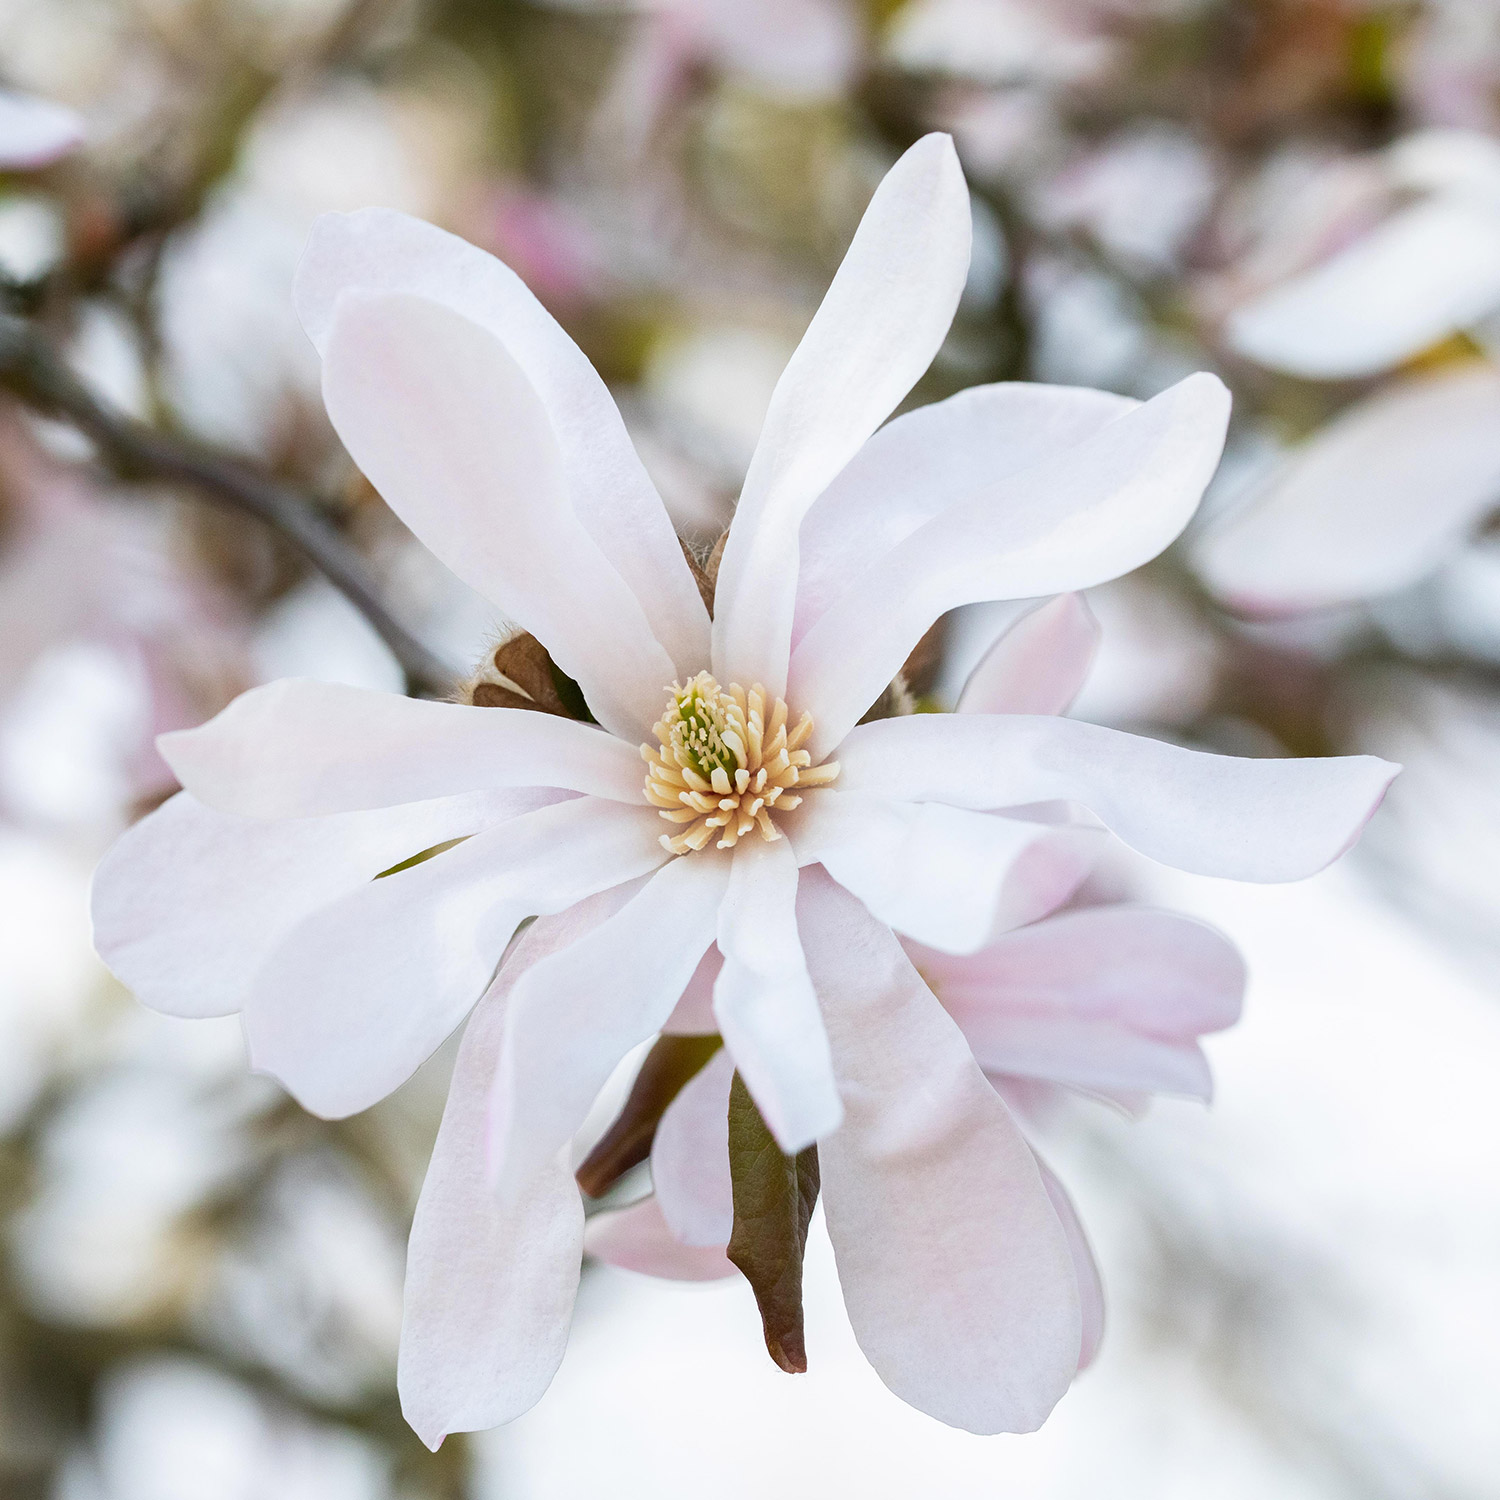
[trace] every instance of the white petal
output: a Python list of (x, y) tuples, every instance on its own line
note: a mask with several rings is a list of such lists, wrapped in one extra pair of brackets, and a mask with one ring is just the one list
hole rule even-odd
[(200, 728), (161, 735), (157, 745), (177, 777), (199, 800), (224, 812), (259, 818), (304, 818), (368, 809), (467, 792), (517, 787), (557, 787), (640, 806), (644, 776), (638, 747), (594, 727), (544, 712), (422, 701), (356, 687), (287, 678), (246, 692)]
[(631, 1048), (660, 1030), (715, 935), (718, 911), (728, 883), (730, 860), (714, 850), (667, 862), (611, 916), (578, 941), (535, 965), (518, 983), (510, 1001), (506, 1036), (492, 1104), (492, 1151), (496, 1190), (505, 1198), (523, 1191), (531, 1176), (572, 1139), (614, 1068)]
[(122, 835), (101, 863), (94, 878), (92, 903), (95, 947), (118, 978), (152, 1009), (188, 1018), (230, 1014), (243, 1008), (259, 967), (300, 921), (412, 856), (452, 838), (463, 837), (561, 799), (558, 793), (529, 790), (465, 795), (370, 812), (271, 822), (225, 815), (200, 805), (186, 792), (177, 795)]
[(1064, 594), (1027, 613), (998, 639), (968, 677), (957, 706), (959, 712), (986, 713), (1063, 714), (1084, 684), (1098, 648), (1101, 632), (1097, 621), (1081, 594)]
[(1379, 228), (1323, 264), (1240, 308), (1227, 323), (1227, 340), (1236, 351), (1260, 363), (1312, 379), (1340, 379), (1375, 374), (1417, 354), (1478, 319), (1500, 303), (1500, 213), (1491, 204), (1444, 195), (1400, 211)]
[(715, 946), (711, 946), (698, 965), (667, 1021), (662, 1027), (663, 1033), (683, 1035), (707, 1035), (717, 1032), (717, 1025), (712, 1012), (713, 988), (722, 967), (722, 957)]
[(1081, 1343), (1079, 1287), (1067, 1238), (1029, 1149), (1001, 1100), (980, 1073), (960, 1032), (931, 995), (889, 931), (830, 880), (809, 871), (799, 903), (811, 970), (824, 1009), (847, 1113), (843, 1126), (819, 1145), (823, 1196), (845, 1300), (859, 1345), (889, 1388), (905, 1401), (949, 1424), (979, 1433), (1035, 1430), (1060, 1398), (1076, 1371)]
[(714, 988), (714, 1011), (724, 1042), (770, 1130), (788, 1155), (800, 1151), (837, 1126), (842, 1112), (817, 1001), (803, 959), (796, 914), (798, 873), (795, 853), (785, 837), (769, 843), (754, 835), (736, 845), (728, 890), (721, 908), (717, 940), (724, 964)]
[(830, 790), (811, 794), (789, 829), (800, 864), (820, 863), (887, 925), (932, 947), (955, 953), (972, 953), (1002, 932), (1045, 915), (1064, 903), (1087, 875), (1097, 852), (1097, 836), (1085, 829), (1064, 829), (926, 802), (901, 802), (857, 792)]
[(974, 387), (896, 417), (873, 436), (812, 506), (801, 528), (794, 644), (864, 570), (886, 557), (929, 520), (952, 507), (996, 492), (1004, 481), (1079, 444), (1141, 403), (1133, 399), (1086, 388), (1010, 382)]
[(459, 1023), (489, 982), (516, 925), (528, 915), (557, 912), (598, 891), (640, 876), (662, 862), (657, 820), (651, 811), (584, 797), (539, 811), (482, 834), (431, 860), (363, 887), (299, 924), (260, 971), (244, 1016), (253, 1065), (274, 1075), (310, 1112), (339, 1118), (370, 1106), (404, 1081)]
[(684, 1245), (699, 1247), (725, 1246), (733, 1229), (733, 1201), (728, 1149), (728, 1107), (735, 1061), (722, 1047), (669, 1104), (658, 1126), (651, 1154), (652, 1186), (662, 1214), (673, 1236)]
[(52, 101), (0, 88), (0, 170), (34, 170), (47, 166), (73, 150), (83, 142), (85, 132), (82, 118), (72, 109)]
[(1165, 1094), (1209, 1102), (1213, 1095), (1212, 1077), (1206, 1057), (1197, 1043), (1174, 1041), (1146, 1035), (1114, 1019), (1003, 1012), (985, 1015), (972, 1033), (965, 1027), (977, 1060), (988, 1073), (1052, 1081), (1090, 1094), (1112, 1096), (1121, 1093)]
[(809, 507), (923, 374), (943, 341), (966, 281), (972, 226), (967, 190), (951, 137), (935, 133), (919, 140), (891, 169), (873, 196), (839, 271), (774, 391), (722, 558), (713, 626), (713, 668), (723, 681), (760, 682), (777, 695), (784, 688), (796, 590), (798, 530)]
[(507, 1209), (490, 1192), (485, 1148), (487, 1103), (501, 1045), (507, 996), (530, 965), (581, 934), (588, 918), (569, 912), (540, 920), (524, 934), (500, 979), (476, 1009), (460, 1048), (443, 1119), (414, 1218), (408, 1256), (398, 1380), (404, 1416), (433, 1450), (451, 1432), (487, 1429), (508, 1422), (529, 1408), (544, 1392), (564, 1354), (580, 1269), (584, 1223), (580, 1194), (562, 1153), (532, 1180), (521, 1202)]
[(672, 658), (655, 637), (641, 603), (575, 514), (566, 491), (563, 452), (542, 400), (504, 343), (486, 328), (437, 302), (405, 294), (372, 295), (349, 292), (338, 300), (324, 358), (323, 392), (330, 419), (356, 463), (400, 518), (451, 569), (541, 640), (562, 670), (577, 681), (592, 712), (606, 728), (638, 743), (647, 738), (676, 670)]
[(1176, 913), (1123, 905), (1065, 913), (1003, 937), (983, 952), (960, 958), (908, 945), (913, 960), (963, 1031), (986, 1073), (1045, 1079), (1096, 1094), (1167, 1092), (1208, 1100), (1213, 1084), (1197, 1038), (1233, 1025), (1239, 1017), (1245, 981), (1244, 963), (1231, 943), (1212, 928)]
[(668, 1228), (656, 1196), (650, 1196), (624, 1209), (597, 1213), (589, 1219), (585, 1235), (585, 1249), (595, 1258), (621, 1268), (661, 1278), (691, 1281), (721, 1279), (736, 1274), (736, 1268), (725, 1253), (725, 1242), (709, 1247), (690, 1247), (677, 1240)]
[(837, 745), (884, 689), (927, 628), (946, 610), (982, 600), (1036, 597), (1087, 587), (1121, 575), (1151, 559), (1174, 540), (1190, 518), (1218, 461), (1229, 411), (1229, 395), (1217, 377), (1197, 373), (1097, 430), (1093, 435), (933, 518), (856, 579), (810, 629), (792, 656), (788, 701), (815, 715), (814, 754), (826, 754)]
[(632, 445), (608, 388), (584, 355), (513, 271), (490, 255), (433, 226), (391, 210), (377, 208), (322, 216), (315, 224), (297, 276), (295, 293), (299, 315), (313, 340), (326, 355), (337, 299), (351, 290), (412, 293), (440, 302), (484, 327), (501, 342), (536, 392), (556, 440), (564, 488), (573, 513), (639, 602), (653, 632), (683, 677), (701, 669), (708, 659), (709, 621), (667, 514)]
[(859, 726), (840, 747), (840, 789), (986, 810), (1054, 800), (1076, 801), (1089, 809), (1126, 843), (1159, 862), (1196, 873), (1265, 882), (1298, 880), (1324, 867), (1352, 845), (1400, 768), (1371, 755), (1314, 759), (1254, 759), (1214, 755), (1063, 718), (1001, 715), (916, 715)]
[(1105, 1318), (1104, 1289), (1096, 1261), (1076, 1209), (1061, 1182), (1041, 1158), (1036, 1160), (1043, 1184), (1066, 1235), (1073, 1260), (1079, 1291), (1082, 1316), (1082, 1336), (1078, 1364), (1080, 1372), (1089, 1367), (1096, 1356), (1103, 1335)]
[(1500, 376), (1491, 365), (1476, 363), (1400, 382), (1349, 409), (1294, 451), (1255, 497), (1204, 534), (1194, 553), (1198, 569), (1211, 588), (1235, 608), (1250, 614), (1280, 614), (1379, 596), (1406, 587), (1436, 570), (1500, 499)]

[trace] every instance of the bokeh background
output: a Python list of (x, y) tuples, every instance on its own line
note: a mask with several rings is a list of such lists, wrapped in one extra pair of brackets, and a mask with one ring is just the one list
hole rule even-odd
[[(52, 165), (0, 175), (0, 1491), (5, 1500), (569, 1500), (573, 1497), (903, 1496), (1235, 1500), (1482, 1500), (1500, 1489), (1500, 535), (1500, 4), (1487, 0), (2, 0), (0, 81), (79, 110), (84, 144)], [(684, 1287), (589, 1267), (564, 1371), (539, 1407), (509, 1429), (426, 1452), (401, 1423), (393, 1391), (404, 1235), (444, 1093), (443, 1055), (384, 1105), (340, 1125), (314, 1121), (245, 1065), (237, 1022), (172, 1022), (139, 1009), (90, 953), (86, 903), (90, 868), (116, 832), (173, 790), (153, 735), (201, 721), (249, 684), (289, 673), (401, 689), (403, 664), (280, 529), (121, 451), (114, 413), (265, 475), (365, 572), (394, 619), (454, 671), (474, 663), (497, 622), (413, 543), (351, 467), (327, 425), (288, 289), (314, 215), (382, 203), (436, 220), (508, 260), (604, 371), (684, 535), (704, 544), (724, 527), (772, 387), (885, 167), (920, 133), (953, 131), (974, 192), (975, 261), (958, 322), (912, 404), (1005, 378), (1086, 384), (1146, 397), (1198, 367), (1221, 373), (1237, 398), (1225, 464), (1190, 535), (1145, 571), (1089, 595), (1106, 639), (1079, 716), (1242, 754), (1382, 752), (1408, 767), (1356, 855), (1304, 886), (1253, 889), (1117, 862), (1102, 883), (1207, 916), (1242, 944), (1253, 970), (1246, 1023), (1209, 1044), (1220, 1087), (1214, 1109), (1162, 1102), (1138, 1125), (1082, 1105), (1050, 1142), (1096, 1239), (1111, 1302), (1104, 1354), (1037, 1437), (973, 1439), (901, 1407), (862, 1363), (842, 1316), (825, 1241), (809, 1259), (809, 1376), (788, 1379), (768, 1364), (743, 1284)], [(951, 622), (938, 695), (952, 692), (1001, 619), (980, 609)], [(76, 382), (60, 408), (32, 357), (39, 348)]]

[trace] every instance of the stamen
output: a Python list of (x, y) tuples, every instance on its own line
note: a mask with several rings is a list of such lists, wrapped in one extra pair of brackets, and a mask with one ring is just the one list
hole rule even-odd
[(769, 842), (782, 837), (771, 816), (772, 810), (791, 810), (804, 800), (792, 788), (830, 785), (839, 773), (836, 761), (813, 767), (810, 754), (802, 748), (812, 734), (813, 718), (805, 712), (789, 732), (787, 704), (780, 698), (769, 699), (761, 683), (747, 690), (734, 683), (722, 689), (712, 674), (701, 672), (685, 684), (672, 684), (668, 707), (653, 730), (660, 749), (646, 743), (640, 749), (647, 766), (644, 797), (670, 824), (686, 825), (679, 833), (662, 835), (661, 842), (674, 855), (701, 850), (718, 833), (717, 847), (730, 848), (754, 829)]

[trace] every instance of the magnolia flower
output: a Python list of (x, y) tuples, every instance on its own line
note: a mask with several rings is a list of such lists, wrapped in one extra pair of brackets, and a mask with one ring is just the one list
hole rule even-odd
[[(1142, 853), (1191, 871), (1269, 882), (1307, 876), (1348, 847), (1395, 772), (1376, 758), (1299, 761), (1227, 759), (1042, 714), (913, 715), (861, 723), (938, 616), (968, 602), (1071, 591), (1131, 570), (1172, 542), (1190, 517), (1219, 456), (1229, 402), (1217, 379), (1197, 374), (1147, 403), (1087, 390), (991, 385), (884, 422), (941, 345), (966, 280), (970, 227), (966, 189), (950, 140), (929, 135), (907, 151), (876, 192), (828, 293), (777, 385), (718, 568), (712, 615), (603, 382), (506, 266), (429, 226), (381, 209), (320, 220), (298, 277), (299, 312), (322, 355), (326, 409), (356, 463), (422, 541), (545, 646), (596, 722), (515, 708), (426, 702), (295, 680), (250, 691), (205, 726), (161, 741), (186, 791), (128, 833), (101, 867), (95, 890), (96, 943), (118, 975), (152, 1006), (184, 1017), (242, 1012), (253, 1062), (325, 1116), (360, 1110), (402, 1082), (475, 1005), (413, 1232), (399, 1381), (408, 1418), (425, 1440), (509, 1420), (539, 1398), (561, 1357), (579, 1269), (584, 1213), (565, 1153), (594, 1098), (625, 1052), (661, 1029), (711, 948), (720, 962), (711, 1009), (728, 1055), (783, 1152), (819, 1144), (827, 1220), (859, 1342), (891, 1390), (928, 1413), (979, 1433), (1034, 1428), (1077, 1370), (1083, 1317), (1069, 1236), (1018, 1126), (897, 939), (973, 953), (1077, 881), (1091, 833), (1004, 813), (1043, 803), (1076, 803)], [(518, 923), (537, 917), (494, 976)]]
[(1487, 361), (1473, 359), (1407, 377), (1356, 403), (1286, 455), (1242, 503), (1201, 535), (1194, 549), (1196, 568), (1214, 591), (1241, 614), (1282, 615), (1389, 595), (1431, 576), (1459, 553), (1500, 499), (1500, 373)]
[(84, 122), (75, 111), (52, 101), (6, 89), (0, 89), (0, 170), (17, 171), (37, 170), (50, 165), (78, 147), (84, 139)]
[[(1154, 1092), (1209, 1100), (1213, 1086), (1198, 1037), (1236, 1023), (1246, 976), (1233, 945), (1206, 925), (1171, 912), (1116, 905), (1064, 912), (1007, 934), (975, 954), (951, 954), (904, 939), (901, 945), (928, 988), (956, 1022), (984, 1073), (1021, 1123), (1050, 1114), (1059, 1098), (1073, 1092), (1104, 1100), (1136, 1114)], [(735, 1271), (725, 1253), (733, 1218), (726, 1121), (733, 1060), (721, 1049), (678, 1095), (663, 1114), (651, 1151), (652, 1194), (627, 1208), (597, 1214), (589, 1221), (585, 1243), (593, 1255), (629, 1269), (675, 1279), (713, 1279)], [(1026, 615), (997, 643), (972, 673), (959, 704), (960, 713), (1061, 713), (1080, 688), (1093, 656), (1099, 633), (1085, 604), (1068, 594)], [(1103, 1324), (1103, 1288), (1087, 1239), (1066, 1192), (1038, 1156), (1036, 1165), (1072, 1249), (1082, 1318), (1081, 1370), (1097, 1352)], [(681, 1032), (714, 1032), (709, 973), (696, 976), (668, 1024)], [(1053, 892), (1036, 892), (1037, 910), (1045, 909)]]
[[(1500, 498), (1500, 376), (1488, 360), (1464, 359), (1400, 378), (1354, 405), (1289, 454), (1235, 513), (1204, 535), (1196, 559), (1206, 582), (1234, 608), (1253, 614), (1284, 614), (1392, 594), (1431, 575), (1461, 550)], [(1429, 350), (1454, 333), (1475, 328), (1500, 309), (1500, 152), (1489, 136), (1457, 130), (1427, 130), (1398, 141), (1375, 163), (1389, 212), (1313, 266), (1242, 304), (1226, 324), (1232, 347), (1264, 365), (1321, 380), (1378, 375)]]
[(1429, 130), (1408, 136), (1387, 150), (1379, 164), (1389, 198), (1396, 206), (1368, 232), (1339, 247), (1314, 266), (1245, 302), (1228, 320), (1225, 333), (1232, 348), (1259, 363), (1312, 379), (1340, 379), (1378, 374), (1469, 328), (1500, 307), (1500, 147), (1486, 135), (1455, 130)]

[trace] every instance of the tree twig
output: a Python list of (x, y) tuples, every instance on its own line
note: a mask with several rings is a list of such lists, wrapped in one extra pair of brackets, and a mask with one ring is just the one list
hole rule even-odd
[(405, 674), (408, 693), (442, 697), (452, 688), (452, 674), (434, 654), (394, 618), (384, 602), (365, 562), (310, 498), (239, 461), (159, 431), (109, 407), (82, 384), (37, 329), (25, 318), (0, 313), (0, 385), (40, 412), (64, 418), (93, 441), (114, 471), (124, 479), (154, 478), (186, 484), (211, 501), (256, 517), (293, 545), (356, 607), (393, 653)]

